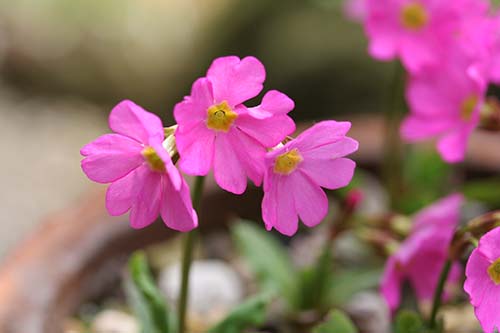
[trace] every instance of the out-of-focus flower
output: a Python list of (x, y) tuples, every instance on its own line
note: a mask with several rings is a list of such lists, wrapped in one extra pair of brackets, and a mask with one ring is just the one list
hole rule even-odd
[(459, 30), (462, 18), (471, 15), (482, 15), (486, 13), (488, 7), (487, 2), (480, 0), (437, 1), (433, 0), (367, 0), (366, 7), (365, 29), (369, 39), (369, 52), (375, 58), (381, 60), (390, 60), (400, 56), (402, 62), (410, 73), (418, 72), (427, 66), (435, 66), (447, 60), (444, 56), (447, 50), (455, 41), (455, 35)]
[(81, 153), (84, 157), (81, 163), (83, 171), (91, 180), (101, 183), (111, 183), (106, 194), (106, 208), (110, 214), (116, 216), (124, 214), (130, 210), (130, 223), (133, 228), (142, 228), (151, 224), (160, 215), (168, 227), (181, 231), (188, 231), (196, 227), (198, 222), (196, 213), (192, 207), (188, 186), (183, 178), (172, 162), (170, 154), (163, 145), (164, 137), (164, 130), (161, 120), (155, 115), (146, 111), (139, 106), (130, 101), (122, 101), (111, 112), (109, 118), (109, 126), (114, 133), (101, 136), (81, 149)]
[(500, 317), (499, 313), (500, 305), (500, 226), (485, 234), (480, 240), (478, 246), (472, 253), (468, 261), (466, 268), (466, 279), (464, 287), (470, 298), (470, 302), (474, 306), (476, 316), (480, 322), (485, 333), (493, 333), (495, 328), (500, 329)]
[(206, 77), (198, 79), (193, 85), (191, 94), (175, 106), (174, 115), (178, 125), (175, 135), (177, 146), (180, 156), (179, 167), (185, 172), (192, 175), (206, 175), (212, 167), (217, 184), (226, 190), (239, 195), (245, 191), (248, 177), (257, 185), (261, 185), (263, 174), (263, 161), (267, 148), (275, 146), (295, 130), (295, 123), (286, 114), (294, 108), (294, 102), (284, 94), (273, 90), (266, 93), (260, 106), (249, 108), (241, 104), (261, 92), (265, 78), (265, 69), (261, 62), (253, 57), (240, 58), (233, 56), (215, 59), (207, 73)]
[(351, 124), (347, 122), (323, 121), (305, 131), (295, 139), (290, 141), (283, 146), (278, 147), (267, 154), (265, 161), (264, 196), (262, 203), (262, 211), (263, 219), (268, 230), (275, 228), (281, 233), (290, 236), (296, 233), (298, 226), (298, 218), (300, 218), (306, 226), (313, 227), (320, 223), (327, 213), (328, 207), (328, 199), (321, 187), (329, 189), (336, 189), (348, 185), (354, 174), (355, 162), (343, 157), (356, 151), (358, 147), (358, 142), (346, 136)]
[[(455, 229), (459, 221), (460, 207), (463, 202), (463, 197), (459, 194), (453, 194), (441, 200), (426, 208), (415, 216), (413, 228), (410, 235), (387, 261), (381, 284), (381, 292), (390, 308), (395, 311), (400, 303), (402, 285), (405, 280), (409, 280), (419, 300), (424, 301), (432, 299), (438, 282), (441, 271), (447, 259), (448, 249)], [(460, 268), (456, 263), (452, 268), (448, 282), (456, 282), (459, 277)]]
[(401, 134), (404, 139), (410, 142), (420, 141), (434, 138), (438, 138), (437, 149), (444, 160), (451, 163), (462, 161), (465, 155), (469, 136), (479, 122), (479, 112), (483, 103), (486, 87), (483, 80), (474, 78), (466, 72), (466, 64), (461, 62), (457, 59), (449, 59), (449, 62), (438, 70), (429, 70), (410, 78), (406, 93), (406, 98), (410, 108), (410, 113), (403, 122), (401, 128)]
[(366, 0), (345, 0), (343, 4), (343, 10), (346, 16), (350, 19), (356, 22), (363, 22), (366, 16)]

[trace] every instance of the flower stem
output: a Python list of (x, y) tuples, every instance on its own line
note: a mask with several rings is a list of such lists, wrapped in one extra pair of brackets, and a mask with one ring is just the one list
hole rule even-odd
[(382, 166), (383, 175), (385, 179), (390, 199), (391, 208), (395, 209), (398, 208), (401, 195), (401, 191), (403, 186), (403, 145), (400, 139), (399, 132), (399, 128), (404, 108), (404, 87), (405, 73), (403, 68), (400, 63), (396, 63), (396, 67), (394, 70), (394, 74), (390, 88), (389, 100), (385, 114), (385, 123), (386, 129), (384, 158)]
[[(193, 254), (193, 250), (197, 235), (197, 231), (194, 230), (187, 233), (184, 240), (183, 247), (181, 278), (181, 288), (178, 303), (178, 333), (185, 333), (187, 308), (188, 302), (188, 294), (189, 276)], [(191, 193), (193, 204), (193, 208), (197, 211), (199, 210), (204, 184), (204, 177), (198, 176), (196, 178), (194, 186)]]
[(437, 324), (437, 314), (441, 305), (442, 296), (444, 289), (445, 284), (448, 278), (449, 273), (452, 265), (452, 260), (448, 259), (445, 263), (441, 272), (436, 290), (435, 290), (432, 309), (430, 318), (429, 323), (429, 328), (432, 329), (436, 328)]

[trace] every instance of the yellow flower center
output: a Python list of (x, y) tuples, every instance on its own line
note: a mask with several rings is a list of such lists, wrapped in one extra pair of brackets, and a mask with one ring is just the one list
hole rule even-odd
[(460, 113), (462, 120), (467, 121), (469, 121), (478, 102), (478, 98), (476, 95), (472, 95), (465, 99), (462, 103)]
[(403, 6), (401, 13), (401, 17), (400, 17), (402, 25), (406, 28), (412, 30), (419, 30), (427, 24), (429, 18), (426, 10), (422, 4), (416, 2), (412, 2)]
[(230, 128), (233, 123), (238, 116), (238, 114), (233, 111), (225, 100), (221, 103), (216, 105), (211, 106), (207, 111), (208, 116), (207, 123), (207, 127), (214, 130), (219, 131), (227, 132)]
[(151, 170), (159, 172), (165, 172), (165, 165), (162, 159), (161, 159), (153, 148), (149, 146), (147, 146), (141, 152), (144, 158), (148, 164)]
[(497, 260), (490, 265), (488, 269), (488, 273), (490, 277), (496, 285), (499, 285), (500, 283), (500, 258), (497, 259)]
[(293, 149), (289, 151), (278, 156), (275, 161), (274, 168), (274, 172), (281, 174), (285, 174), (285, 175), (289, 174), (295, 170), (297, 166), (303, 159), (298, 150), (297, 149)]

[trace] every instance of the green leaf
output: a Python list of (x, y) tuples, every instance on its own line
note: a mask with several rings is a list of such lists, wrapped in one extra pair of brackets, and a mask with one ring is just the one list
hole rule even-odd
[(232, 227), (232, 233), (234, 241), (242, 256), (256, 275), (262, 285), (263, 289), (277, 290), (283, 298), (284, 297), (292, 308), (296, 306), (297, 300), (297, 281), (295, 276), (296, 272), (293, 267), (286, 250), (270, 233), (250, 222), (241, 221)]
[(424, 323), (419, 315), (415, 312), (410, 311), (406, 310), (401, 310), (398, 314), (395, 321), (395, 333), (419, 333), (424, 332), (425, 328)]
[(328, 295), (330, 304), (342, 305), (348, 302), (354, 294), (360, 291), (378, 286), (381, 274), (381, 269), (370, 268), (368, 269), (361, 269), (341, 270), (337, 269), (330, 283), (330, 289)]
[(329, 313), (327, 320), (325, 322), (318, 325), (313, 329), (312, 333), (357, 333), (358, 331), (349, 317), (342, 312), (338, 310), (334, 310)]
[(208, 330), (209, 333), (239, 333), (246, 329), (255, 327), (263, 324), (266, 319), (267, 306), (272, 298), (272, 293), (266, 292), (250, 298), (238, 306), (223, 320), (215, 326)]
[(299, 301), (298, 305), (301, 310), (307, 310), (315, 308), (324, 308), (325, 306), (330, 307), (328, 293), (331, 287), (333, 259), (330, 251), (324, 251), (317, 260), (316, 264), (300, 272), (299, 291)]
[(125, 282), (125, 289), (128, 301), (140, 323), (143, 333), (170, 333), (174, 324), (170, 317), (168, 308), (161, 292), (156, 285), (147, 262), (144, 252), (135, 252), (129, 260), (128, 267), (129, 276)]

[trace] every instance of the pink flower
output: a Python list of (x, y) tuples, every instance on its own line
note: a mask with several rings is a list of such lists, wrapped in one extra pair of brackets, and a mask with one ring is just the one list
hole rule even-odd
[[(381, 292), (392, 311), (396, 310), (400, 303), (402, 285), (405, 280), (409, 280), (419, 300), (424, 301), (432, 299), (442, 269), (447, 259), (448, 248), (455, 229), (459, 221), (460, 207), (464, 198), (458, 194), (453, 194), (437, 202), (418, 213), (414, 219), (414, 224), (411, 234), (401, 245), (397, 252), (388, 259), (381, 282)], [(459, 265), (454, 264), (448, 282), (456, 282), (459, 277)]]
[(233, 56), (215, 59), (207, 73), (206, 77), (198, 79), (193, 85), (191, 94), (175, 106), (174, 115), (178, 125), (175, 135), (177, 146), (180, 156), (179, 166), (185, 172), (192, 175), (206, 175), (212, 167), (217, 184), (226, 190), (239, 195), (245, 191), (248, 177), (258, 186), (262, 182), (263, 170), (263, 160), (266, 153), (266, 148), (275, 146), (295, 130), (295, 123), (286, 114), (294, 108), (294, 102), (284, 94), (273, 90), (266, 93), (260, 106), (249, 108), (241, 103), (260, 94), (265, 77), (265, 68), (255, 57), (240, 58)]
[(346, 16), (350, 19), (356, 22), (363, 22), (366, 16), (366, 1), (368, 0), (345, 0), (343, 6), (343, 10)]
[(164, 129), (160, 119), (155, 115), (146, 111), (139, 106), (130, 101), (122, 101), (111, 112), (109, 118), (109, 126), (115, 133), (101, 136), (81, 149), (81, 153), (84, 157), (81, 163), (83, 171), (90, 179), (99, 183), (111, 183), (106, 194), (106, 208), (111, 215), (116, 216), (124, 214), (130, 210), (130, 223), (133, 228), (142, 228), (152, 224), (160, 214), (166, 225), (173, 229), (181, 231), (189, 231), (197, 226), (197, 216), (192, 207), (188, 186), (172, 162), (169, 154), (162, 145), (164, 138)]
[(447, 48), (455, 42), (455, 35), (459, 28), (462, 18), (467, 15), (480, 15), (485, 13), (488, 7), (486, 2), (479, 0), (458, 0), (452, 1), (430, 0), (367, 0), (366, 11), (365, 29), (369, 39), (369, 52), (375, 58), (381, 60), (390, 60), (400, 57), (407, 70), (413, 73), (419, 72), (424, 66), (434, 66), (446, 61), (444, 54)]
[(443, 159), (450, 163), (462, 161), (465, 155), (469, 136), (478, 124), (479, 120), (479, 112), (484, 100), (486, 86), (481, 78), (473, 78), (467, 71), (467, 62), (461, 63), (458, 58), (449, 60), (448, 64), (435, 71), (425, 71), (418, 75), (411, 77), (407, 87), (406, 96), (410, 109), (410, 114), (403, 122), (401, 128), (401, 134), (404, 139), (410, 142), (414, 142), (434, 138), (438, 139), (437, 148)]
[(485, 333), (493, 333), (495, 328), (500, 329), (500, 226), (487, 233), (480, 239), (478, 248), (474, 249), (470, 257), (466, 266), (466, 279), (464, 288), (470, 298), (470, 302), (474, 306), (476, 316), (480, 322)]
[(265, 160), (264, 197), (262, 203), (262, 214), (267, 230), (276, 229), (281, 233), (290, 236), (297, 232), (299, 216), (306, 226), (312, 227), (320, 223), (327, 213), (328, 207), (328, 200), (326, 194), (321, 188), (334, 189), (346, 186), (352, 179), (355, 167), (355, 162), (343, 157), (357, 150), (358, 142), (345, 136), (351, 126), (349, 122), (323, 121), (305, 131), (295, 139), (275, 149), (268, 153)]

